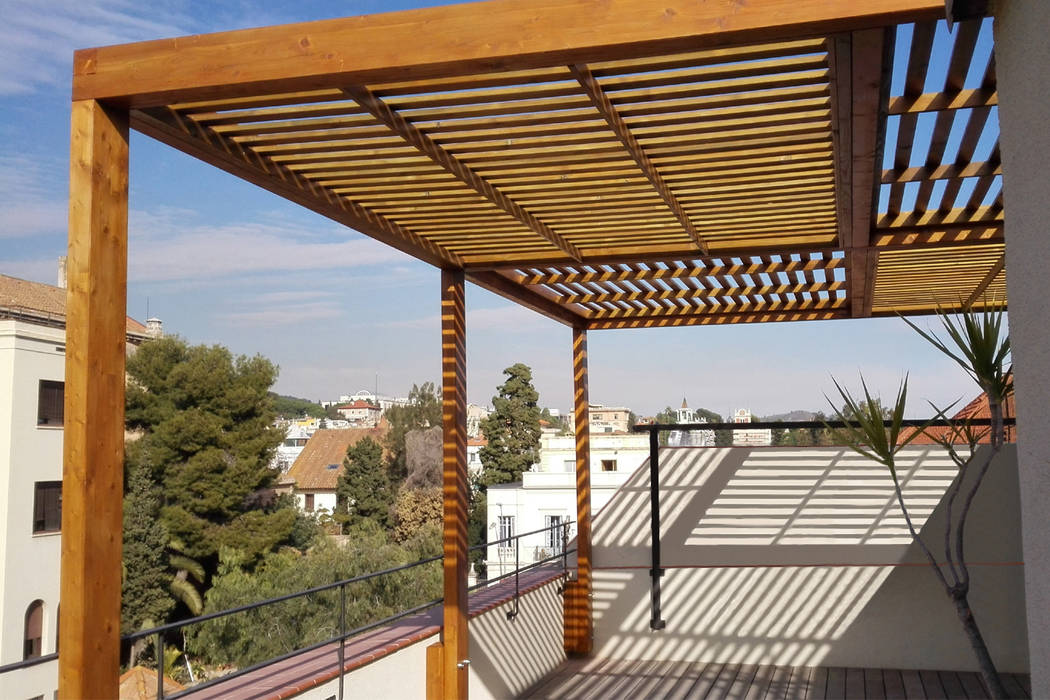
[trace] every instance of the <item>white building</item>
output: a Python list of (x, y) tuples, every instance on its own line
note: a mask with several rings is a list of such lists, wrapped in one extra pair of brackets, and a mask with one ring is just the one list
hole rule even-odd
[[(695, 430), (693, 431), (671, 431), (668, 437), (668, 446), (698, 446), (711, 447), (715, 446), (715, 435), (713, 430)], [(687, 401), (684, 397), (681, 407), (675, 411), (675, 422), (679, 424), (700, 423), (708, 422), (706, 418), (697, 415), (695, 410), (688, 407)]]
[[(745, 430), (733, 429), (733, 446), (768, 446), (772, 444), (772, 433), (770, 429), (749, 429)], [(752, 422), (752, 415), (749, 409), (741, 408), (734, 413), (732, 419), (732, 423), (746, 424)]]
[[(57, 649), (57, 627), (60, 585), (61, 528), (65, 346), (65, 289), (0, 275), (0, 666), (54, 653)], [(0, 698), (52, 697), (57, 687), (57, 665), (55, 661), (0, 675)], [(137, 344), (147, 337), (147, 328), (128, 318), (128, 339)]]
[(302, 452), (308, 440), (314, 431), (296, 423), (290, 423), (285, 426), (286, 431), (284, 441), (277, 447), (273, 466), (279, 469), (282, 474), (288, 471)]
[[(523, 475), (522, 483), (489, 486), (487, 493), (487, 534), (489, 542), (576, 520), (576, 457), (574, 436), (542, 435), (541, 439), (540, 462)], [(591, 435), (591, 512), (595, 514), (649, 457), (648, 434), (614, 434), (596, 433)], [(521, 537), (518, 563), (524, 565), (561, 551), (561, 536), (553, 531)], [(515, 569), (515, 545), (514, 541), (489, 546), (487, 554), (488, 577), (493, 577)], [(574, 524), (568, 534), (570, 538), (576, 534)]]
[(589, 423), (591, 433), (627, 432), (630, 428), (630, 409), (626, 407), (613, 407), (600, 404), (589, 404)]
[(366, 400), (357, 399), (348, 403), (341, 405), (336, 408), (337, 412), (345, 418), (351, 426), (370, 428), (378, 425), (382, 410), (378, 404), (372, 403)]

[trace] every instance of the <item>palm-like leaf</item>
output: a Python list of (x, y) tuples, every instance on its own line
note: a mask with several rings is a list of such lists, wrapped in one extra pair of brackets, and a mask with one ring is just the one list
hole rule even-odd
[(170, 554), (169, 559), (170, 566), (177, 570), (184, 571), (200, 583), (204, 583), (206, 575), (204, 567), (197, 561), (187, 556), (179, 554)]
[(203, 601), (199, 592), (195, 586), (190, 582), (183, 578), (175, 577), (169, 585), (169, 589), (173, 596), (186, 605), (193, 615), (200, 615), (203, 610)]

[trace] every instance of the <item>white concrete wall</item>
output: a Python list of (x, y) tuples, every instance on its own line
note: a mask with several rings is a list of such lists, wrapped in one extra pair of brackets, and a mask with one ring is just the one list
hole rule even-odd
[[(595, 656), (776, 664), (977, 670), (954, 608), (908, 535), (886, 469), (842, 448), (680, 448), (661, 453), (662, 546), (664, 631), (650, 631), (650, 523), (648, 471), (640, 470), (594, 520)], [(1023, 575), (1021, 560), (1015, 449), (1009, 445), (992, 469), (975, 502), (968, 529), (967, 556), (972, 565), (972, 607), (1000, 670), (1027, 672)], [(904, 494), (915, 521), (939, 553), (944, 515), (937, 504), (956, 471), (939, 447), (907, 449), (901, 468)]]
[[(557, 668), (566, 659), (562, 644), (562, 600), (556, 589), (557, 582), (551, 582), (520, 597), (518, 616), (509, 621), (506, 614), (514, 603), (508, 602), (471, 619), (468, 626), (470, 641), (469, 694), (472, 700), (492, 700), (516, 697)], [(436, 634), (348, 673), (344, 680), (344, 695), (354, 698), (426, 698), (426, 648), (439, 639)], [(337, 679), (295, 696), (304, 700), (328, 700), (338, 693)]]
[(1050, 219), (1050, 183), (1045, 172), (1050, 159), (1050, 131), (1047, 127), (1047, 97), (1050, 80), (1050, 45), (1045, 34), (1050, 23), (1050, 2), (1030, 0), (996, 0), (995, 7), (996, 69), (999, 89), (1006, 246), (1006, 273), (1016, 388), (1020, 482), (1027, 598), (1033, 697), (1050, 697), (1050, 537), (1045, 508), (1050, 499), (1050, 446), (1050, 413), (1046, 409), (1050, 402), (1050, 338), (1045, 280), (1048, 266), (1047, 223)]
[[(0, 665), (23, 660), (24, 614), (32, 601), (44, 600), (43, 653), (54, 653), (57, 636), (57, 608), (59, 600), (60, 537), (58, 533), (33, 535), (34, 482), (62, 480), (62, 428), (36, 426), (39, 383), (41, 379), (64, 381), (64, 331), (11, 320), (2, 320), (0, 324), (0, 506)], [(57, 664), (51, 663), (22, 672), (0, 675), (0, 697), (28, 698), (41, 694), (50, 697), (57, 686)]]

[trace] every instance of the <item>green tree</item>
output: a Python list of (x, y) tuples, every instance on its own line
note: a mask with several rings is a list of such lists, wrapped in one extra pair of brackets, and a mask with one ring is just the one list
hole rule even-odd
[(443, 512), (442, 491), (438, 486), (427, 488), (402, 488), (398, 493), (394, 507), (395, 524), (394, 529), (394, 538), (398, 543), (407, 541), (428, 527), (441, 527), (443, 519)]
[(385, 445), (389, 455), (388, 468), (392, 480), (397, 481), (404, 479), (407, 474), (406, 447), (406, 436), (411, 431), (441, 425), (442, 411), (441, 397), (433, 382), (427, 382), (420, 386), (414, 384), (408, 396), (408, 403), (404, 406), (391, 406), (385, 413), (385, 417), (390, 426), (385, 439)]
[[(288, 541), (296, 522), (296, 510), (278, 501), (272, 489), (278, 473), (268, 466), (283, 434), (272, 426), (275, 415), (269, 389), (276, 377), (276, 367), (263, 357), (234, 356), (223, 346), (192, 346), (174, 336), (146, 342), (127, 361), (128, 380), (126, 411), (127, 429), (140, 437), (127, 443), (126, 459), (130, 475), (140, 470), (155, 486), (160, 503), (159, 523), (167, 537), (168, 564), (192, 609), (191, 577), (206, 587), (217, 569), (220, 546), (238, 550), (249, 564)], [(130, 547), (142, 534), (130, 531), (124, 540)]]
[(138, 467), (128, 469), (126, 473), (128, 482), (123, 505), (124, 530), (121, 631), (125, 635), (151, 625), (160, 624), (166, 620), (175, 603), (168, 589), (172, 579), (165, 550), (168, 535), (159, 521), (160, 496), (146, 469)]
[[(657, 424), (668, 425), (677, 424), (677, 412), (668, 405), (661, 411), (657, 413), (654, 419)], [(658, 438), (659, 445), (664, 446), (668, 444), (670, 433), (669, 431), (660, 431)]]
[(304, 417), (319, 418), (325, 417), (326, 411), (320, 404), (305, 399), (289, 396), (280, 395), (270, 392), (273, 399), (275, 412), (280, 417), (287, 419), (292, 419)]
[(337, 501), (336, 518), (352, 527), (357, 525), (363, 520), (371, 520), (383, 527), (388, 526), (390, 505), (392, 501), (389, 481), (382, 459), (382, 446), (371, 437), (365, 437), (348, 447), (343, 463), (343, 469), (337, 482), (336, 497)]
[(493, 398), (494, 412), (482, 422), (482, 430), (488, 442), (480, 451), (479, 455), (483, 466), (483, 485), (515, 482), (521, 480), (521, 474), (538, 461), (540, 428), (539, 423), (540, 411), (537, 404), (539, 396), (532, 384), (531, 368), (521, 363), (517, 363), (502, 371), (507, 378)]

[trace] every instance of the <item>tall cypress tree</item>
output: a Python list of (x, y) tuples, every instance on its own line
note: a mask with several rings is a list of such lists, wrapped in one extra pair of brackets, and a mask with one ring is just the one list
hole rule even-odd
[(507, 378), (493, 398), (494, 412), (482, 422), (482, 430), (489, 443), (479, 451), (483, 467), (482, 483), (488, 485), (520, 481), (523, 473), (539, 460), (540, 412), (538, 405), (538, 393), (532, 384), (531, 368), (521, 363), (516, 363), (503, 371)]
[(365, 520), (371, 520), (383, 527), (388, 527), (390, 507), (393, 501), (388, 477), (382, 461), (382, 446), (369, 436), (348, 447), (343, 464), (343, 469), (337, 483), (337, 518), (353, 527)]
[(164, 527), (159, 521), (160, 498), (146, 468), (129, 466), (127, 487), (123, 507), (124, 529), (121, 634), (129, 634), (148, 624), (162, 624), (174, 606), (174, 601), (167, 591), (173, 576), (168, 568), (165, 547), (168, 539)]

